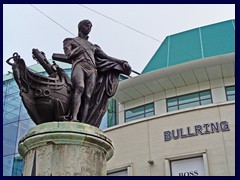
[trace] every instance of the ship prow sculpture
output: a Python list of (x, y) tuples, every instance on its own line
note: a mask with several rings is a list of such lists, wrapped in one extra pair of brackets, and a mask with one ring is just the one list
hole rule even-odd
[[(53, 64), (49, 63), (44, 53), (36, 49), (32, 50), (33, 57), (45, 70), (49, 76), (45, 76), (28, 69), (23, 59), (16, 53), (5, 62), (12, 66), (13, 75), (19, 87), (22, 100), (25, 107), (30, 117), (36, 125), (47, 122), (58, 121), (69, 121), (69, 112), (72, 100), (72, 95), (74, 91), (72, 84), (71, 79), (64, 70), (53, 61)], [(99, 72), (95, 90), (90, 102), (89, 111), (86, 123), (94, 126), (99, 127), (103, 116), (107, 110), (108, 103), (108, 99), (114, 95), (117, 89), (120, 74), (130, 75), (131, 71), (130, 66), (124, 67), (118, 64), (111, 64), (109, 67)], [(64, 62), (67, 62), (64, 54), (53, 54), (53, 59)]]
[[(36, 125), (46, 122), (57, 121), (65, 120), (63, 118), (68, 112), (69, 106), (71, 101), (71, 97), (72, 89), (71, 80), (61, 67), (56, 64), (50, 64), (45, 57), (43, 52), (41, 52), (37, 49), (33, 49), (33, 56), (42, 66), (45, 69), (49, 76), (45, 76), (38, 73), (33, 72), (27, 68), (25, 63), (23, 59), (15, 52), (12, 57), (7, 60), (7, 63), (11, 65), (13, 70), (13, 75), (19, 87), (20, 91), (20, 95), (22, 98), (23, 103), (29, 115)], [(13, 63), (9, 62), (13, 58)]]

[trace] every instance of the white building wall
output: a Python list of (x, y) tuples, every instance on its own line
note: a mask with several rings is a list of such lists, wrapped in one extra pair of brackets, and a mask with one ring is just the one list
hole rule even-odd
[[(223, 175), (235, 176), (235, 101), (227, 102), (226, 97), (225, 86), (235, 85), (235, 77), (228, 77), (226, 78), (220, 78), (209, 81), (199, 82), (201, 83), (176, 88), (172, 88), (164, 91), (154, 93), (150, 95), (131, 101), (123, 103), (119, 103), (119, 125), (105, 130), (106, 135), (112, 140), (115, 148), (115, 153), (112, 159), (108, 162), (107, 166), (112, 172), (115, 169), (127, 168), (129, 171), (128, 175), (141, 176), (165, 176), (170, 174), (167, 163), (171, 158), (191, 156), (202, 153), (204, 159), (206, 175), (218, 176)], [(164, 131), (177, 129), (180, 128), (193, 127), (196, 125), (201, 125), (208, 123), (227, 121), (230, 127), (230, 131), (202, 135), (164, 142)], [(179, 96), (209, 89), (211, 89), (213, 103), (208, 105), (193, 107), (176, 111), (167, 112), (166, 102), (167, 98)], [(154, 102), (155, 112), (155, 116), (136, 120), (126, 123), (124, 121), (124, 111), (135, 107)], [(153, 160), (153, 164), (147, 163)]]
[[(156, 116), (151, 118), (134, 121), (105, 130), (106, 135), (112, 140), (115, 148), (114, 156), (107, 164), (108, 169), (113, 170), (115, 166), (118, 168), (127, 164), (131, 164), (132, 175), (137, 176), (163, 176), (167, 175), (165, 170), (166, 166), (166, 159), (170, 157), (179, 157), (201, 152), (206, 152), (208, 163), (209, 175), (214, 176), (230, 175), (235, 176), (235, 102), (226, 102), (222, 103), (214, 104), (203, 107), (198, 107), (186, 110), (182, 110), (178, 112), (172, 112), (164, 115)], [(196, 125), (202, 125), (206, 123), (212, 123), (219, 122), (226, 121), (229, 123), (230, 131), (214, 133), (179, 139), (176, 140), (164, 141), (164, 131), (177, 129), (178, 128), (194, 127)], [(154, 162), (152, 165), (147, 162), (150, 160)]]
[(153, 102), (154, 102), (155, 110), (155, 115), (159, 115), (167, 113), (166, 100), (168, 98), (179, 96), (187, 94), (206, 90), (211, 89), (213, 104), (218, 103), (225, 102), (226, 100), (225, 86), (234, 85), (235, 83), (234, 78), (230, 77), (228, 78), (222, 79), (224, 78), (217, 79), (210, 81), (205, 81), (200, 83), (182, 87), (169, 89), (169, 90), (158, 92), (148, 96), (144, 97), (131, 101), (123, 103), (123, 104), (119, 103), (119, 124), (124, 124), (124, 111), (133, 108), (146, 104)]

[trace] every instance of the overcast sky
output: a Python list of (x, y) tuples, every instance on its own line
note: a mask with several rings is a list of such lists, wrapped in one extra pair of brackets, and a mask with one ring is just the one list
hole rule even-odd
[(89, 36), (89, 41), (100, 46), (107, 55), (121, 59), (127, 60), (134, 70), (141, 72), (147, 64), (166, 37), (170, 35), (191, 29), (231, 19), (235, 19), (235, 4), (180, 4), (176, 5), (170, 4), (155, 4), (151, 5), (141, 4), (99, 4), (95, 5), (65, 4), (35, 4), (31, 5), (27, 4), (3, 4), (3, 75), (12, 70), (10, 66), (4, 62), (16, 51), (25, 61), (28, 67), (29, 66), (37, 63), (32, 58), (32, 48), (37, 48), (45, 53), (49, 60), (53, 53), (63, 53), (63, 40), (67, 37), (77, 36), (77, 25), (83, 19), (89, 19), (93, 25), (92, 30)]

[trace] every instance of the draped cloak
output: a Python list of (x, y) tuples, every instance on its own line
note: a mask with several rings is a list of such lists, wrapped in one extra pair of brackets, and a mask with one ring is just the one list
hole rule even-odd
[(111, 98), (116, 92), (119, 82), (119, 75), (121, 74), (130, 75), (131, 71), (131, 67), (129, 65), (126, 61), (118, 60), (118, 62), (106, 59), (101, 59), (97, 57), (95, 57), (98, 75), (95, 87), (93, 94), (91, 98), (90, 104), (87, 117), (85, 123), (98, 127), (100, 126), (102, 119), (102, 118), (107, 110), (108, 106), (109, 98)]

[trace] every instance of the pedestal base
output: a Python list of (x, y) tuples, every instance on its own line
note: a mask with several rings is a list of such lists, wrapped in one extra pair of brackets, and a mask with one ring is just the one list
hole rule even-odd
[(101, 130), (93, 126), (87, 124), (76, 122), (51, 122), (42, 124), (36, 126), (29, 131), (27, 135), (20, 140), (18, 149), (20, 154), (24, 159), (24, 168), (23, 175), (26, 176), (97, 176), (106, 175), (106, 162), (113, 156), (113, 147), (110, 139), (105, 136)]

